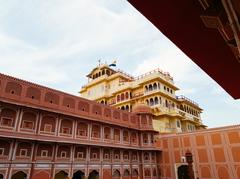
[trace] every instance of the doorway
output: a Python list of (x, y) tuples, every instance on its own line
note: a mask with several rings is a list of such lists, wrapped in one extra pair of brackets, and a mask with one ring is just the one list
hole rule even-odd
[(95, 170), (93, 170), (90, 174), (89, 172), (89, 176), (88, 179), (99, 179), (99, 173)]
[(178, 167), (177, 174), (178, 172), (178, 179), (190, 179), (188, 172), (188, 166), (186, 165), (180, 165), (182, 166)]
[(13, 175), (12, 175), (11, 179), (26, 179), (27, 178), (27, 174), (21, 171), (18, 172)]
[(73, 175), (72, 179), (85, 179), (85, 175), (84, 172), (83, 172), (79, 170), (77, 171), (76, 171)]

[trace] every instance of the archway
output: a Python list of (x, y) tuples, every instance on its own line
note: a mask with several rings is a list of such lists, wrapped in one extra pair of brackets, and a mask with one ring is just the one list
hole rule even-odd
[(88, 179), (99, 179), (99, 173), (95, 170), (94, 170), (90, 173), (89, 174)]
[(153, 106), (154, 105), (154, 101), (153, 98), (150, 98), (150, 106)]
[(123, 178), (128, 178), (130, 175), (130, 173), (128, 169), (125, 169), (123, 174)]
[(85, 175), (84, 172), (83, 172), (79, 170), (78, 171), (74, 173), (72, 179), (85, 179)]
[(159, 103), (158, 98), (159, 97), (155, 97), (154, 101), (155, 105)]
[(153, 89), (156, 90), (157, 88), (157, 84), (155, 82), (153, 85)]
[(138, 170), (136, 169), (135, 168), (132, 172), (132, 179), (138, 179)]
[(113, 178), (115, 179), (119, 179), (120, 177), (120, 171), (116, 169), (117, 170), (114, 170), (113, 174)]
[(152, 85), (150, 83), (149, 87), (149, 91), (152, 91), (153, 89)]
[(177, 173), (178, 171), (178, 179), (190, 179), (190, 178), (188, 174), (188, 166), (186, 165), (180, 165), (182, 166), (178, 167)]
[(12, 175), (11, 179), (26, 179), (27, 178), (27, 174), (22, 171), (20, 171), (18, 172), (13, 175)]
[(0, 179), (3, 179), (4, 175), (3, 177), (3, 174), (0, 174)]
[(68, 179), (68, 173), (65, 172), (65, 171), (61, 171), (59, 172), (55, 175), (54, 179)]
[(129, 111), (129, 107), (130, 106), (126, 105), (126, 111)]

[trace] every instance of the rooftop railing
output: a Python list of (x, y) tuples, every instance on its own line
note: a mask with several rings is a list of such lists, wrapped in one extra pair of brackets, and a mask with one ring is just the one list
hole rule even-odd
[(156, 73), (158, 73), (164, 76), (164, 77), (168, 77), (169, 79), (173, 81), (173, 77), (169, 74), (171, 73), (165, 72), (164, 72), (158, 68), (156, 69), (155, 69), (144, 74), (138, 76), (133, 79), (137, 80), (141, 79), (149, 75)]
[(197, 106), (199, 106), (199, 104), (188, 98), (182, 95), (178, 96), (176, 96), (176, 99), (183, 100), (185, 100)]

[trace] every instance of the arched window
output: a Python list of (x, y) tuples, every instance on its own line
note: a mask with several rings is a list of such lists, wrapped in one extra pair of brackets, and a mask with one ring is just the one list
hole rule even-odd
[(122, 93), (121, 96), (121, 101), (125, 100), (124, 99), (124, 93)]
[(105, 70), (102, 70), (102, 75), (105, 75)]
[(106, 74), (109, 76), (110, 75), (110, 71), (108, 70), (106, 70)]
[(120, 100), (120, 95), (117, 95), (117, 102), (121, 101)]
[(101, 104), (104, 104), (104, 100), (103, 101), (102, 99)]
[(165, 100), (165, 104), (167, 108), (169, 105), (168, 106), (168, 102), (169, 101)]
[(146, 102), (148, 106), (149, 104), (149, 100), (147, 98)]
[(159, 103), (158, 98), (159, 97), (155, 97), (154, 104), (155, 102), (155, 105)]
[(129, 97), (129, 93), (127, 91), (125, 94), (125, 98), (128, 99)]
[(126, 105), (126, 111), (129, 111), (129, 107), (130, 106)]
[(149, 87), (149, 91), (152, 91), (153, 89), (152, 84), (150, 84)]
[(157, 88), (157, 84), (155, 82), (153, 85), (153, 89), (156, 90)]
[(98, 73), (96, 73), (96, 79), (98, 77)]
[(121, 110), (125, 110), (125, 107), (123, 106), (122, 105)]
[(148, 92), (148, 86), (145, 86), (145, 92)]
[(158, 89), (160, 89), (160, 83), (158, 83)]
[(187, 112), (186, 111), (186, 106), (184, 104), (183, 109), (183, 111)]
[(163, 103), (162, 102), (161, 97), (159, 97), (159, 104)]
[(152, 97), (150, 100), (150, 106), (153, 106), (154, 105), (154, 101)]
[(183, 107), (183, 105), (180, 105), (180, 110), (184, 110)]

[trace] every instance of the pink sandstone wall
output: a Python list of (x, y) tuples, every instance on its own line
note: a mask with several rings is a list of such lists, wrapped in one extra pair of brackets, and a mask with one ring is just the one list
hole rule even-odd
[(162, 149), (162, 155), (160, 159), (161, 177), (164, 179), (177, 178), (176, 173), (178, 167), (183, 164), (182, 158), (185, 154), (187, 150), (190, 150), (193, 155), (193, 161), (195, 176), (202, 179), (240, 179), (240, 125), (235, 126), (230, 126), (210, 129), (198, 131), (191, 133), (174, 134), (170, 134), (160, 135), (160, 139), (157, 144), (158, 147)]

